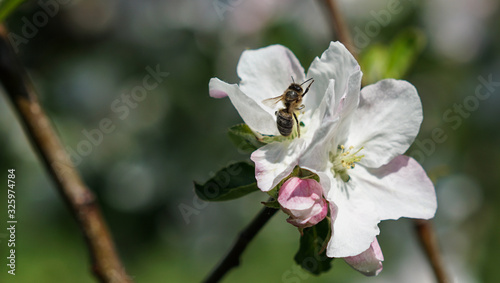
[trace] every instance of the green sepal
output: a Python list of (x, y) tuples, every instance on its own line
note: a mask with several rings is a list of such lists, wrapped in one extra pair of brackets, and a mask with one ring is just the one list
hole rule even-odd
[(273, 136), (271, 135), (263, 135), (260, 139), (260, 141), (266, 144), (274, 142), (283, 142), (288, 140), (292, 140), (293, 138), (289, 136), (287, 137), (280, 135)]
[(280, 209), (281, 207), (278, 201), (276, 200), (278, 199), (272, 199), (274, 200), (263, 202), (261, 202), (264, 206), (272, 208)]
[(320, 179), (318, 175), (306, 169), (300, 168), (299, 169), (298, 173), (297, 173), (299, 178), (304, 179), (313, 179), (319, 183)]
[(273, 198), (277, 200), (278, 198), (279, 189), (281, 186), (281, 181), (280, 184), (279, 184), (276, 186), (271, 190), (267, 192), (268, 195)]
[(315, 275), (318, 275), (329, 270), (331, 267), (331, 263), (333, 259), (326, 256), (326, 246), (330, 238), (331, 234), (330, 222), (328, 217), (327, 217), (316, 225), (305, 229), (301, 232), (300, 245), (299, 249), (294, 258), (295, 262), (304, 269)]
[(252, 152), (265, 144), (260, 141), (255, 135), (251, 129), (245, 124), (239, 124), (234, 126), (233, 126), (228, 129), (228, 135), (230, 139), (237, 148), (245, 152)]
[(194, 182), (195, 190), (196, 195), (201, 199), (207, 201), (223, 201), (236, 199), (258, 190), (255, 177), (255, 170), (254, 166), (246, 162), (236, 162), (222, 169), (215, 174), (216, 175), (203, 184), (201, 184)]

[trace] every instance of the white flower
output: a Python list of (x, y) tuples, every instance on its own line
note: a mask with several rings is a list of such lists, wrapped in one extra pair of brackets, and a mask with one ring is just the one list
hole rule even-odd
[(285, 47), (278, 45), (243, 52), (237, 70), (241, 81), (239, 85), (229, 85), (214, 77), (210, 82), (210, 96), (219, 98), (228, 96), (247, 125), (258, 135), (278, 136), (275, 112), (281, 105), (271, 109), (262, 104), (263, 100), (281, 95), (290, 84), (292, 75), (297, 83), (313, 77), (314, 83), (304, 99), (305, 111), (299, 118), (302, 124), (300, 137), (267, 144), (252, 153), (251, 158), (256, 163), (256, 177), (259, 188), (264, 191), (270, 191), (297, 166), (310, 170), (319, 176), (324, 196), (329, 203), (332, 228), (332, 235), (327, 248), (327, 256), (345, 258), (350, 265), (368, 275), (376, 275), (381, 270), (383, 257), (375, 237), (379, 234), (378, 223), (383, 220), (405, 217), (428, 219), (434, 216), (437, 206), (434, 187), (422, 167), (413, 159), (403, 155), (415, 139), (423, 119), (421, 102), (415, 88), (409, 82), (390, 79), (365, 87), (360, 91), (361, 73), (358, 63), (342, 44), (333, 41), (320, 58), (315, 58), (306, 75), (294, 55)]
[[(417, 135), (423, 117), (421, 103), (416, 90), (411, 84), (405, 81), (388, 79), (366, 87), (359, 91), (359, 85), (339, 93), (335, 87), (336, 81), (332, 80), (325, 96), (332, 97), (322, 119), (321, 125), (300, 160), (299, 166), (319, 175), (325, 198), (330, 202), (332, 233), (327, 249), (327, 256), (332, 257), (346, 257), (355, 256), (367, 250), (379, 232), (378, 223), (382, 220), (406, 217), (428, 219), (434, 216), (437, 206), (434, 187), (423, 169), (414, 159), (402, 155), (409, 147)], [(325, 74), (326, 78), (333, 78), (332, 74)]]
[(289, 49), (280, 45), (275, 45), (255, 50), (248, 50), (243, 52), (237, 66), (237, 73), (241, 80), (239, 85), (234, 84), (230, 85), (216, 78), (212, 78), (209, 84), (210, 96), (217, 98), (228, 96), (245, 123), (258, 135), (269, 136), (280, 136), (276, 123), (276, 110), (284, 107), (280, 102), (272, 109), (262, 103), (263, 100), (279, 96), (285, 91), (292, 82), (292, 77), (295, 82), (301, 83), (310, 78), (315, 80), (310, 89), (303, 99), (304, 108), (303, 113), (298, 117), (301, 123), (300, 138), (286, 139), (280, 142), (273, 142), (258, 149), (250, 156), (256, 166), (256, 176), (258, 187), (263, 191), (268, 191), (275, 187), (281, 180), (290, 174), (295, 166), (299, 164), (299, 159), (319, 128), (320, 119), (324, 114), (331, 98), (325, 96), (331, 78), (335, 80), (335, 92), (344, 93), (345, 89), (355, 87), (359, 89), (361, 74), (358, 64), (341, 43), (333, 42), (320, 58), (315, 58), (308, 71), (307, 75), (295, 56)]

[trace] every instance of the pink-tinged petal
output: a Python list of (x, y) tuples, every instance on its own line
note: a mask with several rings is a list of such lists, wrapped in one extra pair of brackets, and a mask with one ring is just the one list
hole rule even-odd
[(216, 89), (212, 89), (208, 91), (210, 92), (209, 93), (210, 97), (215, 98), (223, 98), (228, 96), (229, 95), (225, 92), (221, 90)]
[(301, 228), (305, 228), (313, 226), (320, 222), (326, 217), (328, 210), (328, 205), (325, 199), (322, 197), (323, 193), (321, 185), (316, 181), (312, 179), (301, 179), (293, 176), (282, 185), (279, 191), (278, 201), (284, 212), (291, 216), (286, 220), (291, 224)]
[(437, 206), (434, 188), (422, 167), (413, 159), (405, 156), (399, 156), (388, 164), (376, 169), (368, 169), (360, 165), (348, 171), (350, 179), (347, 183), (326, 173), (319, 174), (323, 188), (331, 187), (326, 196), (327, 200), (336, 204), (338, 211), (336, 220), (332, 224), (332, 237), (328, 245), (327, 255), (331, 257), (344, 257), (356, 255), (364, 251), (379, 232), (377, 225), (382, 220), (406, 217), (428, 219), (434, 216)]
[(345, 257), (344, 260), (352, 267), (363, 274), (367, 276), (376, 276), (382, 271), (383, 267), (382, 262), (384, 259), (381, 249), (376, 238), (375, 239), (367, 250), (358, 255), (349, 257)]
[(326, 199), (331, 203), (335, 203), (337, 212), (335, 221), (332, 221), (332, 236), (328, 244), (327, 251), (327, 256), (332, 257), (345, 257), (358, 255), (367, 249), (373, 240), (379, 233), (379, 229), (377, 225), (380, 221), (375, 204), (366, 193), (365, 186), (366, 184), (359, 180), (352, 178), (346, 183), (341, 180), (340, 177), (336, 178), (329, 172), (319, 174), (323, 188), (330, 183), (332, 187), (329, 190)]
[(361, 96), (359, 106), (353, 116), (352, 123), (349, 130), (349, 136), (345, 146), (354, 146), (357, 148), (365, 147), (362, 152), (365, 156), (359, 163), (372, 168), (377, 168), (387, 163), (395, 157), (405, 152), (413, 142), (419, 130), (423, 118), (422, 113), (422, 106), (416, 89), (409, 83), (405, 81), (391, 79), (387, 79), (366, 87), (361, 90)]
[(236, 84), (228, 84), (216, 78), (212, 78), (209, 83), (209, 90), (210, 94), (218, 95), (227, 94), (229, 97), (233, 105), (247, 125), (254, 131), (268, 135), (279, 135), (274, 116), (262, 108), (259, 104), (242, 92)]
[(328, 204), (325, 199), (322, 198), (318, 204), (316, 205), (316, 209), (312, 217), (307, 221), (313, 225), (315, 225), (322, 221), (327, 215), (328, 213)]
[(361, 84), (361, 78), (362, 74), (359, 66), (355, 59), (341, 42), (331, 42), (329, 48), (318, 58), (317, 56), (312, 62), (307, 74), (307, 78), (314, 78), (315, 82), (310, 89), (313, 93), (317, 93), (320, 95), (312, 95), (304, 98), (304, 104), (314, 109), (319, 106), (323, 98), (323, 92), (328, 86), (331, 79), (335, 80), (335, 91), (334, 91), (337, 103), (339, 103), (341, 98), (345, 93), (359, 91)]
[(287, 48), (281, 45), (272, 45), (267, 47), (254, 50), (247, 50), (243, 52), (238, 63), (237, 72), (241, 80), (239, 84), (241, 90), (247, 94), (256, 101), (260, 102), (263, 100), (281, 95), (288, 87), (292, 82), (292, 76), (295, 82), (302, 83), (305, 79), (305, 73), (303, 68), (298, 60), (292, 52)]
[(395, 158), (386, 165), (376, 169), (366, 168), (362, 166), (358, 166), (350, 172), (351, 179), (356, 179), (363, 183), (363, 187), (358, 188), (366, 194), (376, 206), (378, 214), (382, 220), (391, 219), (396, 219), (403, 217), (426, 219), (432, 218), (435, 214), (437, 207), (437, 201), (434, 186), (424, 170), (418, 162), (408, 156), (400, 155)]
[(290, 174), (298, 163), (298, 159), (302, 153), (305, 147), (305, 141), (302, 139), (295, 139), (282, 142), (276, 142), (263, 146), (252, 153), (250, 158), (255, 164), (257, 185), (261, 190), (266, 192), (272, 189), (284, 178)]
[(310, 184), (309, 180), (303, 180), (296, 177), (292, 177), (283, 184), (280, 189), (279, 194), (278, 201), (283, 208), (297, 210), (302, 210), (311, 208), (315, 202), (315, 196), (321, 197), (322, 193), (321, 186), (316, 181), (317, 187), (314, 183)]

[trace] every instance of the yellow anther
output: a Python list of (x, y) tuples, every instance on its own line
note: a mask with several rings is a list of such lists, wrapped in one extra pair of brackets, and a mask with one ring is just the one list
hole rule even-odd
[(348, 169), (355, 169), (355, 163), (360, 161), (365, 155), (358, 156), (357, 154), (364, 148), (362, 147), (354, 152), (355, 146), (349, 146), (347, 151), (345, 145), (340, 145), (337, 151), (331, 152), (329, 154), (330, 160), (333, 166), (332, 166), (331, 170), (334, 174), (334, 175), (339, 177), (345, 182), (351, 179), (348, 174)]

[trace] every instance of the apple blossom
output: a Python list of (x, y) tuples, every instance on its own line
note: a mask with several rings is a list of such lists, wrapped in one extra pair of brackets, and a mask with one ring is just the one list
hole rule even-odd
[[(255, 162), (257, 185), (263, 191), (269, 191), (292, 172), (320, 125), (320, 117), (323, 117), (331, 97), (324, 96), (330, 83), (327, 79), (334, 79), (336, 83), (333, 87), (337, 93), (343, 93), (345, 89), (359, 88), (361, 77), (360, 68), (344, 46), (338, 42), (332, 42), (329, 47), (320, 58), (315, 58), (306, 74), (294, 54), (284, 46), (275, 45), (255, 50), (248, 50), (243, 52), (238, 63), (237, 72), (241, 80), (239, 85), (226, 83), (216, 78), (212, 78), (209, 84), (210, 96), (217, 98), (228, 96), (234, 106), (244, 121), (259, 138), (271, 138), (271, 142), (254, 151), (250, 158)], [(304, 109), (303, 114), (299, 116), (301, 137), (284, 138), (278, 133), (275, 111), (281, 107), (280, 102), (273, 108), (263, 105), (263, 100), (279, 96), (286, 90), (292, 81), (292, 77), (297, 82), (302, 83), (308, 78), (314, 78), (315, 82), (303, 98)], [(316, 82), (317, 77), (320, 83)]]
[[(437, 206), (434, 186), (421, 166), (412, 158), (402, 155), (409, 147), (418, 133), (423, 116), (421, 103), (416, 90), (411, 84), (405, 81), (389, 79), (365, 87), (360, 91), (354, 88), (338, 94), (335, 88), (329, 87), (325, 96), (332, 97), (329, 106), (321, 119), (320, 126), (308, 147), (300, 158), (299, 166), (318, 174), (325, 198), (329, 201), (332, 227), (332, 236), (328, 244), (327, 253), (328, 257), (349, 257), (358, 255), (368, 249), (379, 231), (377, 224), (382, 220), (406, 217), (428, 219), (434, 216)], [(334, 75), (325, 73), (324, 78), (315, 77), (316, 82)], [(331, 86), (338, 82), (330, 80)]]
[[(281, 45), (275, 45), (260, 49), (244, 51), (238, 63), (237, 71), (241, 80), (239, 85), (226, 83), (216, 78), (212, 78), (209, 85), (211, 96), (217, 98), (228, 96), (241, 117), (259, 139), (268, 143), (252, 153), (251, 158), (254, 162), (257, 185), (264, 192), (274, 188), (298, 166), (319, 175), (322, 194), (317, 192), (318, 185), (306, 184), (314, 189), (309, 199), (301, 197), (306, 191), (301, 185), (309, 183), (292, 178), (280, 189), (281, 206), (291, 217), (288, 221), (297, 226), (307, 227), (315, 222), (314, 216), (323, 214), (324, 201), (321, 195), (328, 201), (330, 212), (331, 236), (327, 248), (327, 256), (343, 258), (354, 268), (367, 275), (376, 275), (382, 268), (383, 256), (375, 236), (379, 234), (378, 223), (383, 220), (405, 217), (428, 219), (434, 216), (437, 206), (434, 186), (421, 166), (413, 159), (403, 155), (415, 139), (423, 119), (421, 103), (416, 89), (406, 81), (387, 79), (361, 89), (361, 72), (358, 63), (341, 43), (333, 42), (320, 58), (315, 58), (306, 74), (293, 53)], [(298, 83), (312, 77), (315, 82), (303, 100), (305, 107), (300, 117), (301, 136), (286, 138), (280, 137), (276, 124), (275, 111), (282, 106), (278, 105), (272, 109), (264, 105), (262, 101), (282, 94), (291, 82), (291, 76)]]
[(290, 224), (300, 228), (306, 228), (315, 225), (325, 218), (328, 212), (328, 205), (326, 201), (323, 197), (323, 191), (321, 186), (315, 179), (301, 179), (296, 177), (292, 177), (285, 182), (281, 187), (279, 191), (278, 199), (277, 199), (283, 210), (286, 213), (290, 216), (287, 220)]

